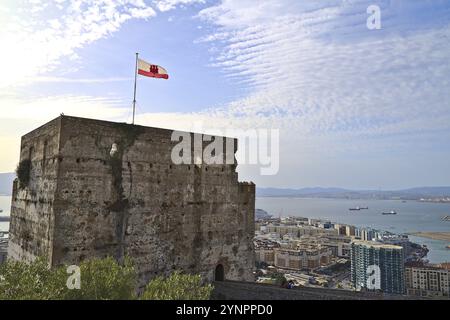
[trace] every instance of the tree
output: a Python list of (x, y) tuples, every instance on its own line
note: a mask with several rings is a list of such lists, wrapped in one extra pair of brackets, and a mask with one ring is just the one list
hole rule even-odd
[(287, 284), (287, 280), (284, 274), (276, 272), (272, 274), (271, 273), (271, 278), (275, 280), (275, 284), (279, 286), (285, 286)]
[(128, 257), (125, 258), (123, 264), (118, 264), (111, 256), (103, 259), (96, 258), (84, 261), (80, 264), (81, 288), (79, 289), (66, 290), (65, 295), (65, 299), (78, 300), (131, 300), (136, 298), (137, 276), (132, 260)]
[[(132, 260), (127, 256), (121, 264), (111, 257), (101, 259), (95, 258), (81, 262), (79, 266), (79, 273), (80, 287), (69, 289), (67, 285), (74, 274), (68, 272), (68, 266), (50, 267), (44, 258), (39, 258), (29, 263), (9, 260), (0, 267), (0, 300), (130, 300), (137, 299), (136, 291), (137, 285), (137, 275)], [(209, 298), (213, 289), (212, 285), (203, 285), (200, 275), (189, 275), (176, 272), (167, 278), (158, 277), (148, 284), (141, 298), (145, 300), (205, 300)]]
[(29, 264), (24, 262), (14, 261), (8, 261), (0, 266), (0, 300), (54, 300), (64, 298), (65, 285), (64, 287), (66, 276), (62, 269), (50, 270), (45, 260), (40, 258)]
[(24, 188), (28, 186), (30, 179), (31, 165), (31, 161), (30, 159), (21, 160), (16, 169), (16, 174), (18, 178), (19, 182), (19, 186), (20, 188)]
[(195, 275), (183, 274), (177, 270), (167, 278), (162, 277), (158, 277), (152, 280), (146, 287), (144, 292), (141, 297), (142, 300), (208, 300), (212, 292), (213, 288), (210, 284), (202, 285), (202, 283), (200, 275)]
[(70, 275), (67, 272), (67, 266), (54, 267), (50, 269), (45, 259), (39, 258), (30, 263), (12, 261), (8, 261), (0, 267), (0, 300), (114, 300), (135, 299), (137, 294), (135, 294), (137, 282), (136, 272), (130, 258), (125, 258), (122, 265), (118, 264), (113, 258), (109, 257), (104, 259), (94, 259), (83, 261), (80, 265), (80, 275), (81, 285), (80, 289), (69, 289), (67, 286), (67, 281)]

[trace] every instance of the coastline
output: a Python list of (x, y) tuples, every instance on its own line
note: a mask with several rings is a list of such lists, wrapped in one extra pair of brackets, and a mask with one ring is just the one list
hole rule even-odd
[(414, 236), (431, 239), (435, 240), (446, 241), (450, 242), (450, 232), (415, 232), (409, 234)]
[[(367, 228), (390, 232), (396, 234), (409, 234), (411, 242), (426, 246), (429, 250), (426, 259), (433, 263), (439, 263), (450, 261), (450, 250), (445, 248), (450, 242), (443, 240), (438, 240), (414, 235), (415, 232), (450, 232), (449, 222), (443, 222), (442, 217), (448, 210), (448, 204), (415, 201), (381, 200), (359, 200), (303, 198), (278, 198), (256, 197), (256, 207), (264, 210), (275, 217), (282, 216), (300, 216), (333, 221), (338, 223), (351, 225), (361, 228)], [(370, 209), (352, 212), (347, 209), (354, 206), (368, 207)], [(396, 210), (399, 214), (395, 215), (381, 215), (382, 211)]]

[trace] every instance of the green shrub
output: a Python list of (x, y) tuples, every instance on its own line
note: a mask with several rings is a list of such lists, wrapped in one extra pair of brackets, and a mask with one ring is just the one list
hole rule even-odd
[(21, 160), (16, 169), (16, 174), (19, 181), (19, 186), (22, 188), (27, 187), (29, 183), (31, 170), (31, 161), (30, 159)]
[(45, 260), (40, 258), (29, 264), (24, 262), (8, 261), (0, 266), (0, 300), (39, 300), (60, 299), (64, 297), (65, 283), (67, 277), (63, 269), (50, 270)]
[(208, 300), (212, 292), (213, 288), (210, 284), (202, 286), (200, 275), (193, 275), (183, 274), (176, 270), (169, 278), (159, 277), (152, 280), (146, 287), (141, 299), (144, 300)]
[(270, 277), (275, 280), (275, 284), (279, 286), (284, 286), (287, 282), (287, 280), (284, 274), (276, 272), (270, 276)]
[[(0, 300), (132, 300), (137, 299), (136, 291), (137, 285), (137, 274), (130, 258), (125, 258), (122, 264), (117, 263), (112, 257), (101, 259), (96, 258), (84, 261), (79, 265), (80, 271), (80, 289), (68, 289), (67, 284), (69, 277), (74, 274), (67, 274), (67, 266), (54, 267), (50, 269), (45, 259), (39, 258), (30, 263), (13, 261), (9, 260), (0, 266)], [(141, 298), (143, 300), (208, 300), (213, 289), (212, 285), (203, 285), (199, 275), (188, 275), (175, 272), (169, 278), (158, 277), (148, 284)]]
[(81, 289), (67, 290), (66, 299), (77, 300), (131, 300), (136, 298), (137, 276), (134, 266), (130, 258), (125, 258), (122, 265), (118, 264), (111, 256), (103, 259), (93, 259), (84, 261), (80, 264), (81, 284)]
[(130, 259), (126, 258), (123, 265), (119, 265), (114, 259), (109, 257), (104, 259), (94, 259), (85, 261), (80, 264), (80, 277), (81, 289), (68, 289), (66, 284), (70, 274), (67, 273), (67, 266), (61, 266), (50, 269), (44, 258), (40, 258), (30, 263), (12, 261), (8, 261), (0, 267), (0, 300), (113, 300), (136, 299), (135, 291), (137, 283), (136, 278), (136, 273)]

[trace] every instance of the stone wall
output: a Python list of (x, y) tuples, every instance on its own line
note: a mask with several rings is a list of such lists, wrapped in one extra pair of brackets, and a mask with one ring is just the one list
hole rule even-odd
[(57, 184), (59, 161), (59, 137), (62, 120), (58, 118), (38, 129), (22, 137), (20, 156), (20, 160), (31, 160), (31, 168), (29, 174), (30, 179), (27, 186), (21, 185), (17, 179), (13, 182), (12, 203), (10, 218), (10, 228), (8, 252), (8, 257), (12, 259), (29, 261), (38, 256), (46, 257), (50, 262), (52, 257), (54, 206), (53, 206), (57, 193)]
[[(11, 256), (16, 259), (44, 254), (50, 258), (52, 265), (67, 264), (76, 264), (89, 257), (103, 257), (109, 255), (120, 261), (127, 255), (133, 258), (138, 269), (142, 285), (156, 275), (167, 274), (173, 270), (179, 269), (192, 273), (199, 273), (209, 280), (213, 279), (216, 265), (223, 264), (226, 279), (241, 280), (251, 280), (254, 263), (253, 251), (255, 188), (253, 183), (239, 183), (236, 171), (236, 163), (219, 165), (172, 164), (171, 153), (176, 141), (171, 141), (172, 130), (144, 127), (64, 116), (24, 136), (21, 149), (26, 150), (31, 143), (34, 147), (33, 165), (43, 161), (43, 142), (52, 131), (55, 137), (51, 154), (57, 161), (44, 161), (46, 180), (34, 168), (32, 173), (33, 181), (27, 189), (14, 192), (11, 231)], [(26, 195), (34, 194), (34, 199), (46, 199), (42, 206), (26, 206)], [(24, 240), (22, 229), (30, 230), (30, 240)], [(48, 240), (39, 249), (35, 242), (44, 237)], [(111, 157), (112, 146), (117, 147), (117, 152)], [(29, 155), (23, 150), (21, 160)]]
[(214, 290), (212, 296), (212, 300), (302, 300), (409, 300), (424, 299), (417, 297), (410, 297), (403, 295), (386, 294), (371, 292), (358, 292), (342, 290), (321, 288), (301, 288), (287, 289), (272, 285), (246, 282), (225, 281), (223, 282), (214, 282)]

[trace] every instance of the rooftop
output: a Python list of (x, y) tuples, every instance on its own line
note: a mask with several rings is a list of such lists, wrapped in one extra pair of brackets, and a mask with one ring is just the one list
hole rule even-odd
[(388, 244), (372, 241), (367, 241), (357, 240), (353, 242), (356, 245), (360, 245), (368, 247), (388, 249), (401, 250), (403, 249), (403, 247), (396, 245)]

